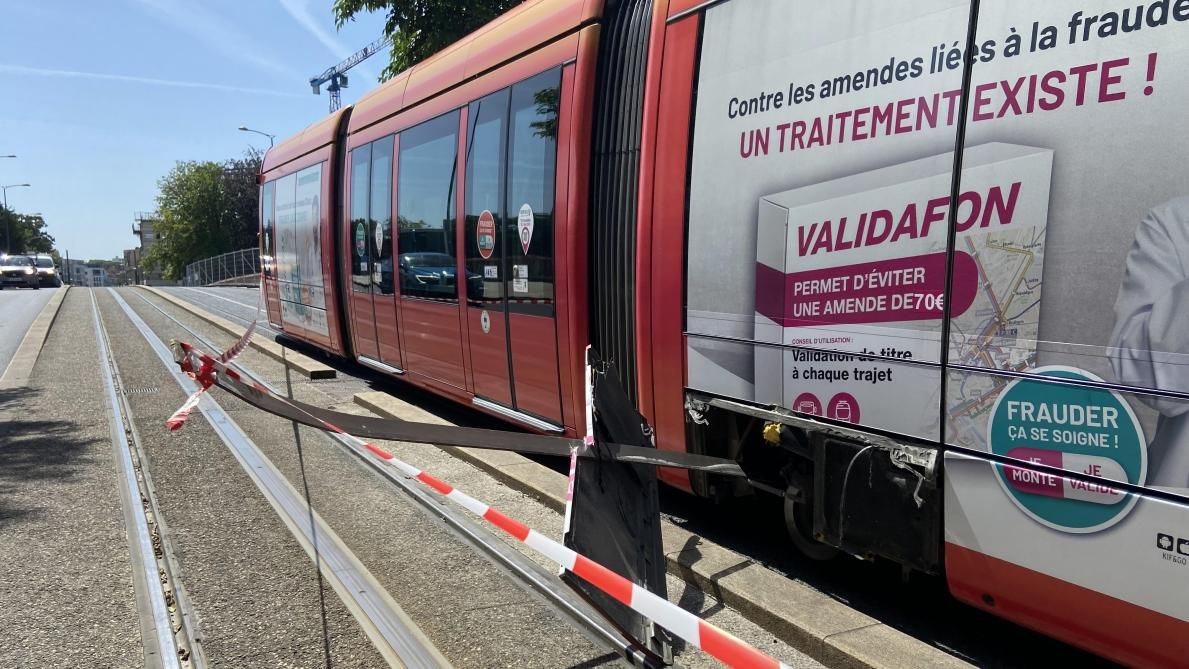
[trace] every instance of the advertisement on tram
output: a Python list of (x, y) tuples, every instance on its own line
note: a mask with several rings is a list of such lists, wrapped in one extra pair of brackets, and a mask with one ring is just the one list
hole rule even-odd
[(322, 182), (322, 165), (318, 164), (282, 178), (276, 181), (276, 217), (277, 275), (283, 322), (326, 337), (329, 333), (326, 314), (326, 306), (319, 226), (321, 222), (320, 194)]
[[(1175, 396), (1189, 391), (1189, 204), (1189, 134), (1179, 129), (1189, 100), (1189, 2), (1160, 0), (1123, 7), (1111, 2), (1050, 3), (998, 0), (979, 3), (972, 53), (966, 53), (972, 8), (966, 2), (822, 3), (765, 1), (716, 4), (706, 12), (699, 63), (689, 197), (687, 299), (688, 385), (695, 389), (931, 440), (944, 440), (966, 452), (946, 454), (946, 542), (949, 551), (972, 551), (1132, 604), (1143, 614), (1189, 621), (1189, 568), (1185, 564), (1189, 507), (1175, 500), (1189, 495), (1189, 402)], [(1136, 495), (1134, 491), (992, 462), (977, 453), (990, 453), (1171, 493), (1163, 499)], [(973, 59), (970, 82), (963, 82), (965, 58)]]

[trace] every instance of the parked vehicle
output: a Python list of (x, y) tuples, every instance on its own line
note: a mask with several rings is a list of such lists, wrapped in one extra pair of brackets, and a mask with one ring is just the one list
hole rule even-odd
[(0, 258), (0, 289), (7, 287), (23, 287), (40, 289), (36, 264), (32, 257), (24, 255), (6, 255)]
[[(1189, 133), (1180, 132), (1189, 88), (1189, 4), (1154, 2), (1121, 10), (1110, 2), (777, 0), (540, 0), (523, 4), (267, 152), (261, 169), (261, 253), (269, 321), (285, 334), (533, 430), (578, 436), (584, 432), (583, 353), (588, 343), (614, 364), (625, 389), (654, 429), (657, 448), (735, 458), (749, 475), (751, 486), (682, 471), (660, 471), (668, 484), (707, 497), (772, 493), (783, 500), (793, 541), (811, 558), (845, 552), (943, 576), (954, 596), (969, 604), (1134, 667), (1186, 666), (1189, 650), (1189, 205), (1185, 172)], [(403, 265), (394, 280), (393, 257), (429, 253), (433, 261)]]
[(44, 254), (37, 254), (34, 258), (40, 286), (60, 287), (62, 284), (62, 280), (51, 256)]

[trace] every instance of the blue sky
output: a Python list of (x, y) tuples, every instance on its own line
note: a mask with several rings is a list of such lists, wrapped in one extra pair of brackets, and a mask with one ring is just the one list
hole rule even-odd
[[(220, 160), (241, 155), (248, 145), (267, 148), (268, 138), (235, 130), (243, 125), (275, 134), (279, 141), (324, 116), (328, 109), (327, 95), (313, 96), (307, 80), (381, 35), (384, 17), (378, 14), (361, 16), (340, 31), (335, 29), (330, 0), (5, 0), (0, 15), (0, 155), (17, 154), (18, 159), (0, 159), (0, 185), (29, 182), (33, 187), (8, 189), (8, 206), (22, 213), (42, 212), (59, 249), (74, 258), (110, 258), (137, 244), (131, 230), (135, 212), (153, 210), (157, 181), (179, 160)], [(346, 105), (374, 86), (388, 56), (378, 54), (350, 71), (351, 86), (342, 93)]]

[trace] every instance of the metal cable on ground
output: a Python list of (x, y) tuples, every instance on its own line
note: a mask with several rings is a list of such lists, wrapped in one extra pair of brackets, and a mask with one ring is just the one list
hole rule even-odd
[[(315, 572), (317, 579), (319, 606), (323, 638), (324, 664), (327, 669), (331, 668), (331, 658), (327, 614), (326, 610), (325, 593), (320, 551), (308, 481), (305, 468), (304, 455), (299, 424), (295, 421), (291, 421), (295, 441), (303, 492), (305, 498), (311, 531), (311, 542), (313, 547)], [(291, 371), (286, 359), (286, 348), (282, 346), (282, 359), (285, 372), (286, 389), (288, 398), (292, 400), (294, 396), (291, 378)]]

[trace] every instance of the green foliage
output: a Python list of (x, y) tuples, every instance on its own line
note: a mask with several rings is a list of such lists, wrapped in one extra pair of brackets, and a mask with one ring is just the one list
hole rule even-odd
[(538, 90), (534, 95), (537, 113), (542, 116), (544, 120), (536, 121), (529, 124), (534, 130), (535, 136), (556, 140), (558, 117), (560, 106), (560, 86)]
[(337, 26), (341, 27), (361, 12), (386, 12), (385, 33), (392, 37), (393, 46), (389, 63), (381, 74), (381, 80), (387, 80), (453, 43), (520, 3), (523, 0), (335, 0), (333, 8)]
[(157, 238), (141, 261), (145, 268), (159, 262), (165, 278), (174, 279), (182, 277), (186, 265), (195, 261), (237, 249), (253, 247), (257, 244), (258, 214), (258, 188), (256, 181), (262, 155), (253, 149), (243, 157), (221, 163), (188, 161), (178, 162), (170, 172), (158, 182), (157, 219), (153, 224)]
[[(29, 215), (21, 214), (0, 205), (0, 235), (10, 235), (10, 240), (5, 250), (12, 253), (48, 253), (53, 249), (54, 239), (47, 231), (45, 219), (38, 215)], [(8, 240), (8, 237), (0, 236), (0, 240)]]

